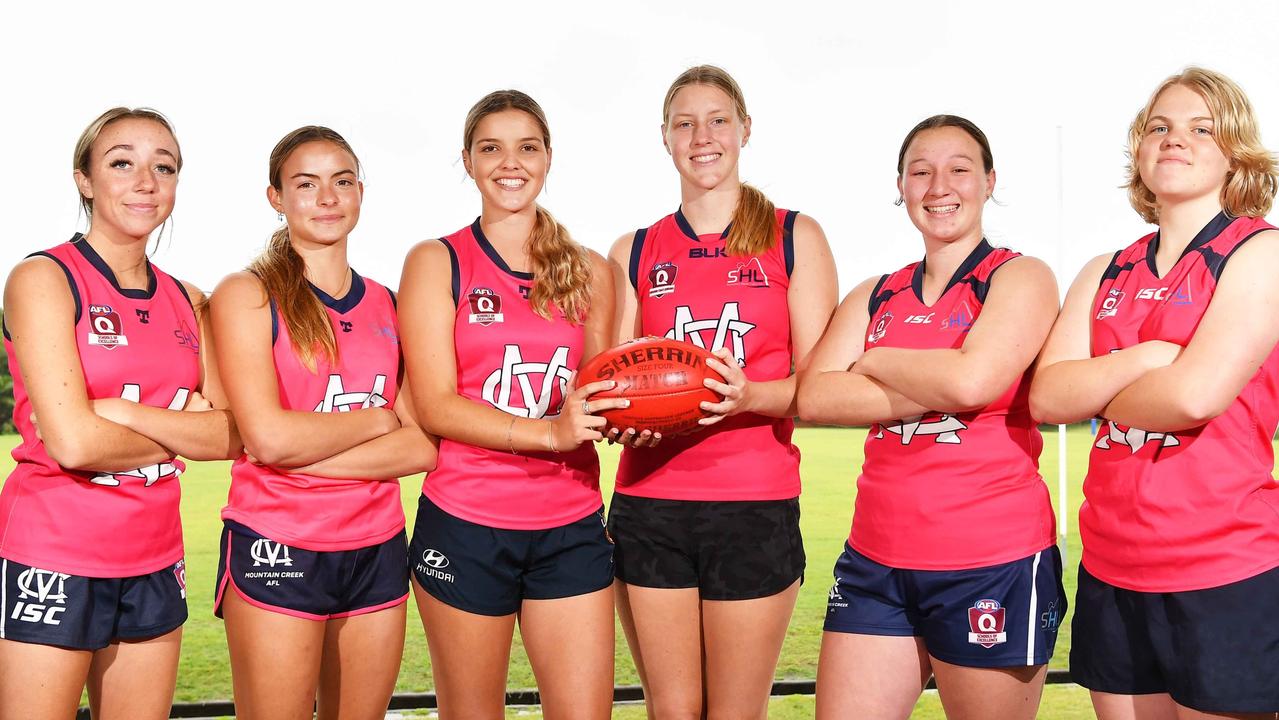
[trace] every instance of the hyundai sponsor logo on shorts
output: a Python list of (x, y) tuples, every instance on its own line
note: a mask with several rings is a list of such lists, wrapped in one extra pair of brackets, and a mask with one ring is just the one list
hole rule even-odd
[(449, 559), (442, 553), (434, 549), (429, 548), (422, 552), (422, 558), (417, 567), (417, 572), (425, 576), (434, 578), (443, 582), (453, 583), (455, 578), (454, 574), (443, 571), (450, 565)]

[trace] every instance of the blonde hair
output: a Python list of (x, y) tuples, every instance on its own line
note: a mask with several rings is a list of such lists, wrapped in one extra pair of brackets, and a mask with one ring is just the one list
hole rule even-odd
[[(315, 373), (317, 356), (322, 354), (335, 364), (338, 359), (338, 349), (329, 316), (307, 280), (305, 262), (292, 246), (288, 227), (286, 223), (273, 233), (265, 249), (247, 268), (262, 284), (269, 299), (275, 303), (276, 311), (288, 332), (294, 352), (308, 369)], [(269, 163), (269, 183), (277, 192), (282, 190), (281, 174), (283, 165), (297, 147), (310, 142), (329, 142), (350, 154), (359, 173), (359, 160), (346, 140), (338, 133), (326, 127), (306, 126), (290, 132), (279, 141), (271, 152)]]
[[(128, 119), (141, 119), (153, 121), (164, 127), (172, 137), (177, 150), (176, 169), (180, 172), (183, 163), (181, 151), (172, 124), (164, 115), (153, 109), (144, 107), (130, 108), (121, 106), (112, 108), (104, 112), (89, 124), (81, 134), (76, 143), (73, 158), (73, 170), (78, 171), (86, 177), (91, 177), (91, 153), (93, 144), (106, 127), (118, 121)], [(80, 205), (88, 217), (92, 219), (93, 200), (80, 192)]]
[[(566, 227), (557, 222), (547, 210), (537, 204), (535, 224), (526, 246), (533, 275), (533, 281), (528, 300), (533, 311), (545, 319), (552, 320), (552, 308), (558, 308), (571, 323), (584, 323), (589, 308), (591, 277), (591, 264), (588, 252), (574, 241)], [(548, 121), (540, 105), (528, 95), (518, 90), (500, 90), (487, 94), (468, 111), (464, 124), (463, 147), (469, 152), (478, 124), (489, 115), (507, 110), (518, 110), (532, 117), (541, 131), (543, 143), (549, 152), (551, 145)]]
[(1138, 164), (1139, 147), (1152, 109), (1162, 92), (1175, 85), (1188, 88), (1202, 97), (1209, 109), (1215, 124), (1214, 137), (1218, 146), (1230, 162), (1221, 196), (1223, 210), (1233, 217), (1263, 217), (1270, 212), (1277, 188), (1277, 171), (1275, 158), (1261, 143), (1258, 124), (1251, 104), (1240, 87), (1222, 73), (1192, 66), (1163, 81), (1134, 119), (1129, 129), (1128, 178), (1127, 188), (1131, 205), (1142, 218), (1153, 225), (1159, 223), (1159, 208), (1154, 194), (1141, 179)]
[[(776, 243), (780, 229), (774, 204), (760, 191), (743, 181), (740, 186), (740, 196), (733, 213), (725, 243), (727, 252), (735, 256), (751, 256), (767, 251)], [(740, 87), (727, 71), (712, 65), (699, 65), (687, 69), (673, 81), (665, 96), (662, 113), (664, 128), (669, 122), (671, 105), (676, 94), (685, 87), (699, 85), (714, 87), (725, 93), (732, 101), (739, 120), (745, 122), (748, 117), (744, 96)]]

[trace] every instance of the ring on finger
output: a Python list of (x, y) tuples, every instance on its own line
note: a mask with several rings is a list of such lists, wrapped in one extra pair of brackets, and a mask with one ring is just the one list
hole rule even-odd
[(583, 398), (582, 405), (583, 414), (590, 415), (591, 411), (589, 407), (589, 401)]

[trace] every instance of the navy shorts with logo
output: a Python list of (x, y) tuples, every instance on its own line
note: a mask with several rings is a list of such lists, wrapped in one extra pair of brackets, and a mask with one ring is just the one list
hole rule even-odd
[(877, 635), (921, 637), (930, 655), (944, 662), (967, 667), (1008, 667), (1046, 664), (1053, 654), (1059, 623), (1066, 613), (1067, 603), (1061, 581), (1063, 567), (1056, 545), (1016, 561), (986, 567), (948, 571), (897, 569), (877, 563), (846, 545), (834, 568), (835, 583), (829, 592), (825, 631)]
[(1206, 713), (1269, 713), (1279, 711), (1279, 627), (1273, 618), (1279, 605), (1279, 568), (1220, 587), (1181, 592), (1151, 593), (1122, 589), (1095, 578), (1081, 565), (1079, 569), (1070, 659), (1072, 681), (1094, 691), (1127, 695), (1167, 693), (1179, 704)]
[(613, 582), (613, 547), (605, 532), (603, 508), (567, 525), (541, 530), (523, 530), (492, 528), (452, 516), (421, 494), (408, 561), (417, 582), (433, 597), (448, 605), (477, 615), (502, 616), (518, 612), (524, 599), (555, 599), (586, 594), (608, 588)]
[(408, 575), (405, 566), (406, 536), (403, 530), (393, 538), (376, 545), (344, 551), (310, 551), (270, 540), (241, 524), (226, 519), (222, 535), (214, 611), (218, 617), (222, 617), (222, 599), (228, 591), (235, 592), (249, 604), (271, 611), (312, 620), (325, 620), (379, 611), (406, 602), (408, 594)]
[(146, 575), (123, 578), (92, 578), (33, 567), (7, 559), (0, 559), (0, 639), (56, 646), (81, 650), (98, 650), (118, 641), (144, 639), (163, 635), (181, 626), (187, 620), (185, 561)]
[(697, 588), (703, 600), (744, 600), (766, 597), (777, 594), (803, 578), (806, 560), (799, 525), (800, 511), (798, 498), (768, 501), (699, 501), (656, 499), (615, 493), (609, 511), (609, 531), (616, 543), (617, 577), (628, 584), (656, 588)]

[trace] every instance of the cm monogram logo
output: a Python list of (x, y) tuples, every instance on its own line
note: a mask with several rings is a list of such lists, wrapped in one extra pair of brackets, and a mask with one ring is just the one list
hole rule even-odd
[(252, 545), (250, 551), (254, 568), (264, 564), (273, 567), (277, 565), (292, 566), (292, 561), (289, 555), (289, 547), (283, 544), (265, 539), (258, 539)]
[[(746, 363), (743, 337), (757, 325), (740, 320), (738, 302), (729, 302), (724, 305), (718, 318), (708, 319), (694, 319), (690, 307), (682, 305), (676, 308), (673, 328), (665, 334), (665, 338), (688, 342), (698, 347), (712, 351), (727, 346), (731, 340), (731, 349), (738, 365), (744, 367)], [(707, 343), (702, 334), (707, 331), (713, 331), (711, 342)]]
[[(505, 345), (502, 367), (494, 370), (485, 380), (482, 390), (482, 398), (500, 410), (516, 416), (532, 418), (557, 417), (572, 373), (568, 366), (569, 347), (558, 346), (548, 363), (525, 362), (518, 345)], [(523, 403), (521, 408), (512, 403), (512, 380), (518, 385)], [(532, 378), (535, 374), (541, 376), (540, 385), (535, 393)], [(552, 412), (551, 405), (557, 390), (559, 397)]]

